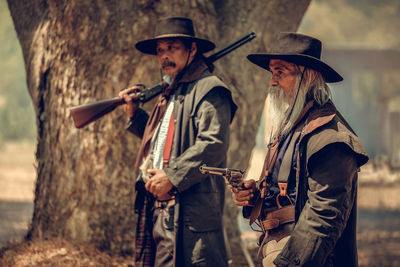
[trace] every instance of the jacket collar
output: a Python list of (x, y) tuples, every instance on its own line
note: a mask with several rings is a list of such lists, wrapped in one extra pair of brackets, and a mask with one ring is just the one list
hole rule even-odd
[(318, 104), (314, 103), (314, 105), (311, 109), (307, 118), (306, 123), (302, 131), (303, 136), (308, 134), (314, 131), (318, 128), (330, 122), (335, 117), (336, 113), (336, 109), (334, 105), (331, 101), (328, 101), (327, 103), (322, 106), (318, 106)]
[(195, 81), (199, 79), (204, 71), (208, 69), (208, 68), (205, 62), (202, 58), (195, 57), (195, 58), (191, 64), (184, 71), (183, 75), (178, 82), (179, 83), (187, 83)]
[(191, 63), (191, 64), (182, 70), (171, 84), (166, 86), (163, 92), (163, 95), (167, 97), (167, 98), (172, 94), (174, 93), (175, 89), (179, 87), (180, 84), (185, 83), (189, 83), (197, 80), (200, 79), (201, 75), (208, 69), (208, 67), (205, 62), (202, 58), (195, 57), (195, 58)]

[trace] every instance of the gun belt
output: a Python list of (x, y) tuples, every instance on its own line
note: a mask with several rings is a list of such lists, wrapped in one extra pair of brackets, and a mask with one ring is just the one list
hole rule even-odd
[(293, 205), (288, 205), (276, 210), (267, 213), (266, 219), (262, 221), (261, 222), (264, 232), (279, 227), (279, 226), (290, 222), (294, 222), (295, 218), (295, 206)]
[(154, 208), (158, 208), (163, 209), (167, 207), (169, 207), (175, 205), (175, 198), (171, 198), (173, 199), (165, 200), (155, 200), (154, 203)]

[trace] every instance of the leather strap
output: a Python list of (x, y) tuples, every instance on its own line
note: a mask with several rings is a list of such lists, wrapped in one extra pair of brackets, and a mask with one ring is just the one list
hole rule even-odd
[[(272, 171), (272, 169), (274, 166), (277, 158), (279, 145), (281, 140), (279, 135), (270, 146), (266, 156), (263, 168), (259, 180), (259, 185), (261, 193), (259, 198), (256, 201), (251, 213), (250, 218), (250, 225), (252, 225), (259, 217), (262, 209), (262, 205), (263, 199), (265, 195), (265, 191), (268, 190), (268, 183), (267, 179)], [(291, 128), (291, 130), (294, 129), (313, 106), (315, 101), (311, 100), (305, 106), (301, 112), (299, 116)]]
[(278, 176), (278, 183), (287, 183), (290, 173), (293, 161), (292, 161), (294, 150), (295, 152), (295, 145), (296, 145), (301, 133), (301, 127), (298, 127), (295, 131), (292, 136), (289, 144), (287, 148), (284, 156), (283, 156), (281, 165)]
[(278, 227), (283, 224), (289, 223), (290, 222), (294, 222), (295, 218), (295, 206), (293, 205), (289, 205), (276, 210), (272, 211), (268, 213), (265, 220), (261, 222), (264, 230), (265, 232), (271, 229), (274, 229)]

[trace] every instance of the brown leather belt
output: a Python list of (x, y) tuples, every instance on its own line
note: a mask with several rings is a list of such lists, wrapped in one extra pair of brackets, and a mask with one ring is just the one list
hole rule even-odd
[(279, 227), (279, 226), (290, 222), (294, 222), (295, 218), (295, 206), (293, 205), (288, 205), (290, 206), (285, 206), (281, 208), (267, 213), (266, 219), (261, 222), (264, 232)]
[(155, 200), (154, 203), (154, 208), (158, 208), (163, 209), (167, 207), (169, 207), (175, 205), (175, 198), (172, 198), (174, 199), (159, 201), (161, 200)]

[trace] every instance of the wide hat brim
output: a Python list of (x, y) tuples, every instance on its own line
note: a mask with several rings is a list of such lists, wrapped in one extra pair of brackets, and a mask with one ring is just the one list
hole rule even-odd
[(200, 53), (205, 53), (210, 51), (214, 49), (216, 45), (212, 42), (205, 39), (203, 39), (195, 37), (189, 35), (179, 34), (168, 34), (164, 35), (161, 35), (154, 38), (143, 40), (136, 43), (135, 47), (141, 52), (147, 54), (156, 55), (157, 40), (158, 41), (162, 39), (187, 39), (197, 43), (197, 48)]
[(269, 71), (271, 71), (269, 67), (269, 63), (271, 59), (279, 59), (309, 68), (317, 71), (321, 73), (324, 78), (326, 82), (331, 83), (343, 81), (343, 77), (327, 64), (320, 60), (310, 56), (305, 55), (281, 54), (251, 54), (247, 56), (248, 60), (257, 65)]
[(191, 19), (182, 17), (169, 17), (171, 18), (160, 19), (157, 24), (154, 36), (155, 37), (151, 38), (137, 42), (135, 46), (140, 52), (153, 55), (156, 55), (157, 41), (164, 39), (184, 39), (198, 43), (197, 44), (197, 48), (198, 52), (203, 53), (207, 52), (215, 48), (215, 44), (208, 40), (196, 37), (193, 22)]
[(272, 47), (272, 51), (270, 53), (256, 54), (248, 54), (247, 59), (253, 63), (271, 72), (269, 65), (271, 59), (279, 59), (309, 68), (320, 72), (326, 82), (330, 83), (339, 82), (343, 80), (342, 76), (326, 63), (321, 60), (322, 45), (321, 41), (313, 37), (296, 33), (281, 33), (276, 42)]

